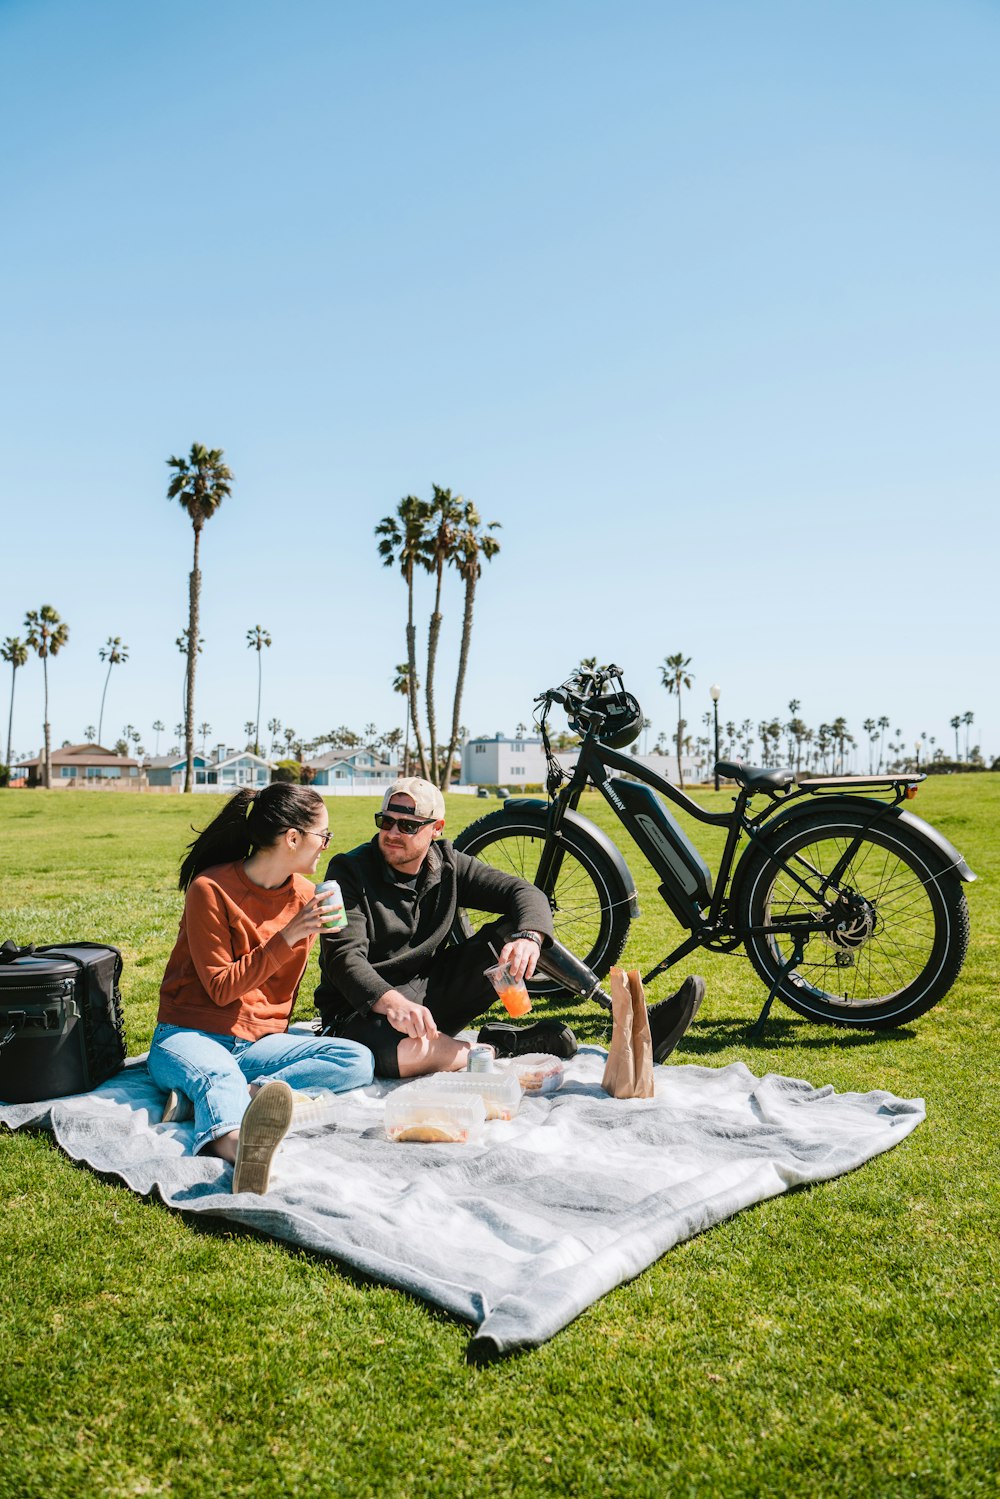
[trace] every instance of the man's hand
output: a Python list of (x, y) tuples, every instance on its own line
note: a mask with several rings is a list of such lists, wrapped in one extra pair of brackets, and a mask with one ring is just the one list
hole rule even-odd
[(539, 950), (538, 945), (530, 939), (522, 938), (508, 943), (499, 952), (499, 962), (507, 965), (515, 979), (529, 980), (533, 975), (537, 965)]
[(371, 1006), (372, 1012), (386, 1017), (394, 1029), (406, 1036), (417, 1039), (426, 1038), (433, 1041), (439, 1033), (430, 1010), (396, 991), (389, 990)]

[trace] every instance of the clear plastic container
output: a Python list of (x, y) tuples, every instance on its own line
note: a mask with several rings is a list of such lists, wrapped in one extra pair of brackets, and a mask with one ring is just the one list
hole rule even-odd
[(472, 1144), (481, 1138), (487, 1112), (482, 1097), (473, 1092), (463, 1097), (453, 1091), (431, 1090), (413, 1082), (394, 1091), (387, 1100), (385, 1110), (385, 1131), (390, 1140), (401, 1142)]
[(515, 1077), (509, 1072), (501, 1073), (495, 1071), (491, 1073), (439, 1073), (416, 1081), (408, 1086), (409, 1089), (444, 1099), (481, 1098), (485, 1107), (485, 1117), (489, 1120), (510, 1120), (515, 1116), (520, 1106), (522, 1091)]
[(563, 1081), (564, 1067), (561, 1059), (551, 1054), (529, 1054), (497, 1061), (496, 1066), (509, 1076), (516, 1076), (524, 1093), (538, 1096), (551, 1094), (558, 1090)]

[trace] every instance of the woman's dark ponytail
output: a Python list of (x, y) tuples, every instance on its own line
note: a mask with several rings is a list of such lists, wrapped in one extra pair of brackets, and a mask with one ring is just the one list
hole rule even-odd
[(179, 888), (186, 891), (194, 879), (205, 869), (246, 858), (252, 849), (271, 846), (289, 828), (306, 829), (316, 820), (324, 805), (321, 795), (310, 788), (288, 783), (274, 782), (255, 791), (243, 787), (234, 794), (214, 819), (193, 841), (180, 867)]

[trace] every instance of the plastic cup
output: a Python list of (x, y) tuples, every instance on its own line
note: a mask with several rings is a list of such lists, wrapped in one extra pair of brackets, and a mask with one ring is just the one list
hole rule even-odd
[(341, 890), (338, 881), (321, 881), (316, 887), (316, 895), (322, 898), (322, 904), (329, 913), (323, 917), (323, 924), (326, 929), (333, 931), (343, 929), (347, 924), (346, 914), (343, 908), (343, 899)]
[(515, 978), (507, 964), (498, 964), (484, 971), (497, 992), (502, 1004), (512, 1018), (518, 1018), (528, 1013), (531, 1009), (531, 1000), (523, 980)]

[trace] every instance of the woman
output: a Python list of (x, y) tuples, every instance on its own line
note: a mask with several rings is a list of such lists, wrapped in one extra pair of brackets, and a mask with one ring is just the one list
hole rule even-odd
[(232, 1191), (266, 1192), (273, 1155), (292, 1122), (293, 1089), (341, 1091), (367, 1085), (374, 1075), (371, 1051), (351, 1041), (287, 1035), (287, 1026), (311, 946), (334, 907), (322, 904), (309, 877), (331, 840), (324, 798), (311, 789), (277, 782), (257, 791), (239, 790), (189, 848), (180, 870), (179, 887), (187, 892), (180, 930), (161, 985), (158, 1019), (148, 1059), (149, 1072), (158, 1086), (175, 1095), (163, 1117), (178, 1120), (190, 1099), (195, 1117), (195, 1149), (234, 1163)]

